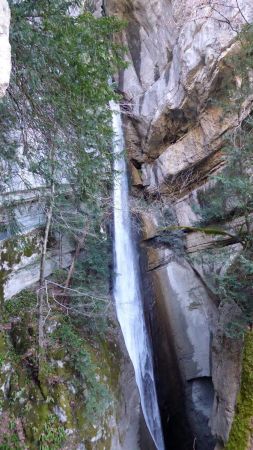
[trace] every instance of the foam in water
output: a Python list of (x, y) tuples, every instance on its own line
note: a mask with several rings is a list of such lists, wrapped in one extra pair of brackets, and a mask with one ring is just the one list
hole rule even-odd
[(164, 450), (164, 445), (157, 399), (154, 377), (151, 349), (145, 323), (139, 280), (139, 273), (136, 254), (134, 247), (131, 229), (130, 215), (128, 203), (128, 186), (126, 162), (123, 154), (124, 148), (124, 138), (120, 110), (119, 106), (111, 101), (111, 108), (113, 112), (114, 146), (115, 161), (114, 166), (117, 173), (114, 183), (114, 237), (115, 259), (115, 270), (116, 274), (114, 286), (114, 295), (116, 306), (117, 315), (123, 334), (126, 346), (134, 367), (136, 380), (139, 391), (143, 413), (148, 428), (156, 446), (157, 450)]

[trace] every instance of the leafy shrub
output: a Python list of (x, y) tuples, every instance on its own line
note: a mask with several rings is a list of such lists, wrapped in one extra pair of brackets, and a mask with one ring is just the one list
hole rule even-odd
[(39, 440), (39, 450), (58, 450), (62, 448), (62, 445), (66, 439), (66, 435), (64, 427), (59, 423), (59, 419), (54, 414), (50, 414), (47, 419), (43, 427)]

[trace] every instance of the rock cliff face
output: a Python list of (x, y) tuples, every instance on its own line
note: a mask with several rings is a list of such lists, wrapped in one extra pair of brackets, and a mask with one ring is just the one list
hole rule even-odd
[[(96, 4), (96, 16), (105, 8), (107, 14), (120, 16), (128, 22), (122, 38), (128, 49), (128, 67), (117, 79), (124, 98), (122, 103), (126, 140), (132, 184), (133, 209), (139, 218), (140, 256), (146, 315), (153, 344), (158, 394), (167, 449), (173, 450), (222, 450), (228, 438), (235, 412), (235, 406), (241, 378), (242, 342), (225, 336), (224, 330), (226, 322), (238, 312), (231, 307), (219, 307), (217, 299), (208, 285), (208, 276), (214, 269), (218, 273), (225, 269), (230, 259), (229, 252), (224, 249), (219, 268), (206, 260), (199, 251), (209, 246), (212, 239), (200, 233), (189, 233), (182, 245), (181, 238), (167, 242), (160, 229), (171, 222), (184, 226), (193, 224), (197, 218), (196, 209), (202, 196), (210, 186), (209, 176), (221, 167), (220, 154), (225, 132), (237, 126), (237, 116), (224, 116), (220, 109), (212, 100), (230, 69), (225, 56), (237, 51), (236, 36), (246, 21), (253, 22), (253, 0), (228, 0), (218, 2), (207, 0), (98, 0)], [(117, 364), (122, 366), (117, 381), (117, 393), (112, 414), (105, 418), (103, 425), (94, 427), (85, 442), (79, 437), (81, 428), (70, 423), (73, 433), (66, 448), (103, 448), (114, 450), (132, 450), (152, 448), (144, 425), (140, 426), (141, 419), (139, 399), (131, 365), (122, 346), (117, 361), (112, 363), (112, 372)], [(38, 249), (40, 236), (39, 231), (44, 222), (43, 215), (36, 206), (37, 185), (27, 194), (20, 185), (15, 188), (15, 194), (8, 193), (19, 205), (16, 212), (26, 233), (26, 240), (22, 253), (15, 252), (15, 244), (8, 242), (8, 231), (2, 236), (0, 294), (6, 301), (39, 279)], [(10, 72), (10, 47), (8, 42), (9, 10), (6, 0), (0, 0), (0, 97), (4, 94), (8, 84)], [(13, 404), (20, 408), (27, 394), (26, 389), (15, 391), (14, 360), (1, 365), (1, 400), (6, 401), (6, 393), (13, 396)], [(56, 411), (64, 420), (76, 398), (67, 375), (61, 370), (66, 361), (52, 357), (53, 375), (61, 376), (70, 386), (64, 400), (64, 411), (60, 410), (56, 389), (46, 385), (56, 402)], [(59, 266), (59, 247), (50, 249), (46, 269), (47, 276)], [(61, 267), (68, 267), (73, 249), (65, 240), (61, 245)], [(10, 331), (4, 328), (0, 330), (0, 351), (5, 352), (5, 335)], [(33, 383), (34, 395), (43, 403), (41, 390)], [(96, 349), (96, 358), (104, 361), (108, 355)], [(29, 364), (29, 355), (21, 353), (24, 365)], [(114, 380), (114, 374), (109, 374), (108, 385)], [(244, 114), (252, 107), (249, 99)], [(30, 342), (26, 329), (23, 338)], [(231, 247), (234, 255), (238, 250), (236, 246)], [(0, 204), (6, 200), (2, 195)], [(20, 328), (14, 320), (14, 327)]]
[[(128, 48), (127, 58), (130, 66), (119, 76), (118, 82), (124, 97), (125, 134), (132, 182), (133, 208), (141, 218), (141, 256), (146, 309), (153, 341), (157, 374), (157, 385), (164, 427), (168, 448), (213, 450), (216, 444), (221, 449), (227, 440), (233, 419), (236, 399), (240, 384), (242, 343), (225, 337), (224, 332), (225, 323), (235, 312), (219, 308), (217, 299), (207, 285), (208, 275), (213, 270), (218, 272), (227, 266), (229, 258), (226, 249), (219, 267), (215, 267), (201, 256), (200, 250), (209, 246), (211, 239), (200, 233), (189, 233), (184, 243), (186, 254), (191, 255), (190, 261), (184, 252), (175, 251), (175, 245), (164, 241), (161, 229), (173, 216), (173, 224), (185, 226), (193, 225), (197, 218), (195, 210), (201, 196), (210, 186), (209, 175), (216, 172), (221, 167), (220, 150), (224, 142), (224, 133), (237, 125), (238, 117), (224, 114), (213, 101), (230, 69), (225, 57), (237, 51), (236, 36), (244, 24), (253, 20), (253, 6), (250, 0), (215, 2), (207, 0), (105, 0), (105, 7), (108, 14), (116, 14), (127, 21), (127, 28), (121, 38)], [(146, 199), (146, 206), (138, 206), (140, 197)], [(250, 99), (245, 110), (251, 110)], [(178, 426), (182, 435), (175, 430)], [(238, 251), (234, 245), (234, 255)]]

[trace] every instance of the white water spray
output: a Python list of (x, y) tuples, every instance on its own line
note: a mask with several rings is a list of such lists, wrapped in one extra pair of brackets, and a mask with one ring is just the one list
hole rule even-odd
[(124, 150), (124, 138), (120, 110), (119, 106), (111, 101), (111, 108), (113, 112), (114, 146), (114, 153), (116, 157), (114, 167), (117, 173), (114, 184), (114, 235), (115, 257), (115, 269), (116, 275), (114, 287), (114, 294), (118, 319), (122, 330), (126, 346), (134, 367), (136, 380), (140, 395), (141, 403), (144, 416), (146, 423), (157, 449), (158, 450), (164, 450), (164, 446), (154, 378), (152, 357), (150, 344), (146, 328), (139, 282), (139, 273), (136, 254), (132, 238), (130, 216), (128, 202), (128, 188), (127, 171), (125, 159), (122, 153)]

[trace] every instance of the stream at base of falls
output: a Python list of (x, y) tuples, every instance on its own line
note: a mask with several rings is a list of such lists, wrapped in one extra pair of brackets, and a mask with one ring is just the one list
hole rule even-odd
[(127, 350), (134, 367), (136, 381), (138, 386), (143, 414), (148, 428), (157, 450), (164, 450), (163, 436), (155, 384), (153, 366), (151, 346), (148, 335), (145, 322), (139, 279), (139, 270), (136, 253), (131, 230), (131, 223), (129, 207), (128, 188), (127, 168), (124, 156), (124, 136), (120, 111), (120, 107), (116, 103), (111, 102), (110, 106), (113, 112), (114, 150), (115, 159), (114, 168), (117, 174), (114, 183), (114, 235), (115, 269), (114, 295), (118, 320), (120, 324)]

